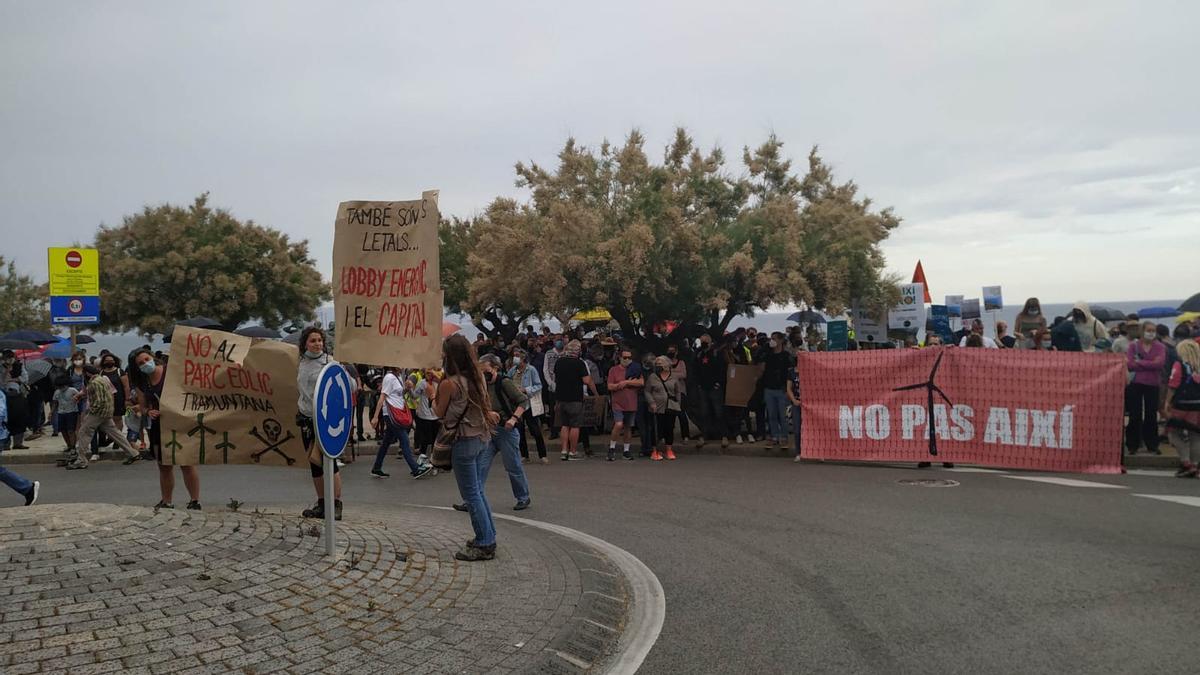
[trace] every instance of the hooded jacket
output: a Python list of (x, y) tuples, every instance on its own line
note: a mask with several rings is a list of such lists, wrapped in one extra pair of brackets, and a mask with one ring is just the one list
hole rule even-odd
[(1096, 351), (1095, 345), (1096, 341), (1107, 337), (1107, 331), (1103, 323), (1093, 316), (1087, 303), (1083, 301), (1079, 301), (1073, 306), (1084, 314), (1085, 320), (1081, 323), (1072, 322), (1077, 332), (1082, 352), (1092, 352)]

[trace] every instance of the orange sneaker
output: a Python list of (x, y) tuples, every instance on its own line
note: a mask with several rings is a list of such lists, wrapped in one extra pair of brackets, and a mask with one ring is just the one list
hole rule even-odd
[(671, 448), (667, 448), (665, 455), (666, 460), (676, 460), (677, 456), (676, 455)]
[(663, 457), (661, 453), (656, 449), (652, 451), (650, 458), (653, 461), (662, 461)]

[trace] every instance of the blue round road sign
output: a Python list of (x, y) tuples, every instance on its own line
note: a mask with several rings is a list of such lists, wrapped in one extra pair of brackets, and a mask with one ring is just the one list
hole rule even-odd
[(353, 414), (352, 395), (352, 382), (347, 372), (340, 364), (330, 363), (323, 368), (317, 379), (314, 392), (314, 423), (317, 441), (325, 455), (334, 458), (338, 457), (343, 453), (349, 442)]

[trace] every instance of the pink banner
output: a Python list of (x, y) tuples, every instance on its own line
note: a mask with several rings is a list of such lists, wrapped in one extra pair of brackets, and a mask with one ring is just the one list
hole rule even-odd
[(939, 461), (1007, 468), (1090, 473), (1120, 473), (1125, 363), (1121, 355), (943, 347), (939, 348), (799, 354), (798, 365), (803, 407), (801, 456), (813, 459), (889, 462)]

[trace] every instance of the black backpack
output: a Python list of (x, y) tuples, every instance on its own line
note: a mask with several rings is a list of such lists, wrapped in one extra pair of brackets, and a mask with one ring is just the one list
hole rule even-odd
[(1175, 391), (1170, 404), (1175, 409), (1183, 411), (1200, 411), (1200, 384), (1195, 381), (1192, 370), (1187, 364), (1180, 362), (1183, 377), (1179, 386)]

